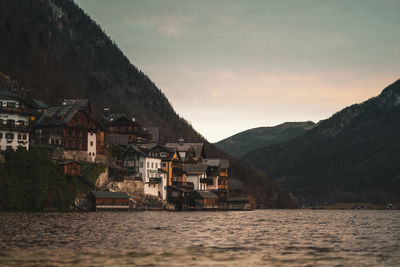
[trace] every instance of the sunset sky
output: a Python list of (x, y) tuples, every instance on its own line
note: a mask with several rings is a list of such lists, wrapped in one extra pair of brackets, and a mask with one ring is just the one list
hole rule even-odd
[(105, 31), (135, 66), (147, 74), (165, 94), (178, 114), (190, 122), (196, 130), (213, 143), (246, 129), (263, 126), (272, 126), (288, 121), (317, 121), (327, 118), (344, 107), (377, 95), (389, 84), (400, 78), (400, 0), (347, 0), (335, 1), (313, 0), (272, 1), (262, 0), (254, 1), (160, 0), (137, 1), (131, 0), (75, 0)]

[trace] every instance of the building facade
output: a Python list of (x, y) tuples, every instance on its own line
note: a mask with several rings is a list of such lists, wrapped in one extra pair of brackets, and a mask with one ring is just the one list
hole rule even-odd
[(26, 101), (14, 94), (4, 91), (0, 91), (0, 150), (12, 149), (15, 150), (19, 147), (22, 147), (29, 150), (29, 142), (31, 127), (30, 118), (33, 111), (33, 107)]

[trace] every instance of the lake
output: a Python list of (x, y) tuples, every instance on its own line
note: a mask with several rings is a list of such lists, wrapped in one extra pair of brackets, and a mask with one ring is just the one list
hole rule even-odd
[(253, 211), (221, 212), (131, 212), (55, 213), (22, 213), (0, 212), (0, 266), (14, 265), (35, 266), (39, 265), (58, 266), (70, 265), (89, 266), (105, 266), (124, 265), (149, 266), (311, 266), (400, 266), (400, 211), (377, 211), (359, 210), (355, 211), (307, 210), (257, 210)]

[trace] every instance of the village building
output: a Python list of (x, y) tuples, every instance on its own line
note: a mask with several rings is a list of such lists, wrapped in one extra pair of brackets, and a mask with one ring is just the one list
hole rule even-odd
[(116, 118), (111, 118), (106, 124), (106, 143), (109, 144), (123, 145), (145, 143), (151, 141), (151, 134), (138, 123), (134, 119), (130, 120), (124, 116), (121, 116)]
[(178, 151), (180, 157), (184, 163), (190, 163), (195, 164), (201, 162), (202, 160), (207, 158), (205, 150), (204, 145), (203, 143), (185, 143), (184, 139), (182, 137), (177, 143), (173, 142), (168, 142), (165, 146), (165, 147), (174, 151)]
[(14, 94), (6, 91), (0, 91), (0, 151), (2, 150), (11, 149), (16, 150), (19, 146), (29, 150), (29, 141), (30, 137), (29, 134), (31, 130), (30, 119), (31, 115), (34, 110), (33, 104), (28, 101), (26, 101)]
[(190, 195), (190, 209), (199, 210), (203, 210), (207, 209), (210, 210), (214, 210), (219, 208), (219, 197), (212, 192), (208, 191), (192, 191), (194, 192), (190, 192), (189, 197)]
[(45, 146), (64, 149), (64, 157), (68, 159), (90, 161), (95, 162), (99, 155), (104, 155), (104, 131), (101, 126), (90, 116), (90, 103), (86, 100), (65, 100), (62, 105), (49, 108), (43, 114), (37, 122), (35, 126), (35, 144)]
[(92, 191), (92, 193), (90, 197), (89, 206), (90, 209), (95, 211), (100, 210), (129, 210), (129, 200), (130, 198), (126, 193), (122, 192), (106, 192)]
[(126, 150), (123, 157), (123, 165), (124, 169), (128, 172), (126, 179), (135, 180), (142, 180), (144, 185), (144, 193), (147, 195), (157, 196), (163, 200), (166, 200), (167, 196), (167, 171), (162, 169), (161, 160), (159, 153), (150, 149), (143, 147), (139, 148), (134, 145), (129, 145)]
[(167, 192), (166, 194), (167, 186), (167, 171), (162, 170), (161, 159), (158, 154), (155, 153), (150, 150), (144, 150), (148, 153), (145, 153), (145, 157), (142, 157), (139, 163), (139, 172), (142, 177), (144, 185), (144, 193), (150, 195), (158, 196), (164, 200), (166, 200)]
[(204, 164), (184, 164), (184, 168), (183, 169), (186, 174), (186, 182), (189, 182), (193, 183), (194, 189), (195, 190), (201, 190), (205, 191), (207, 188), (207, 173), (208, 165)]
[(208, 166), (207, 171), (207, 190), (211, 190), (215, 193), (220, 197), (226, 199), (228, 196), (228, 178), (229, 160), (225, 159), (206, 159), (202, 162)]
[(81, 164), (75, 161), (62, 161), (64, 162), (59, 162), (58, 165), (60, 166), (62, 173), (63, 171), (64, 176), (70, 176), (70, 177), (74, 176), (76, 177), (81, 176)]

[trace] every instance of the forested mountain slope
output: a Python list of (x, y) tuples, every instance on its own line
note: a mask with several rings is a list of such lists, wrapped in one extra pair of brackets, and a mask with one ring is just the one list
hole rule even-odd
[(231, 178), (239, 179), (246, 182), (248, 192), (252, 192), (260, 202), (270, 206), (284, 205), (287, 199), (282, 198), (277, 186), (273, 183), (261, 172), (227, 155), (210, 144), (183, 119), (176, 113), (163, 93), (145, 74), (132, 65), (117, 46), (88, 15), (71, 0), (20, 0), (16, 1), (0, 0), (0, 71), (18, 81), (24, 88), (33, 88), (29, 96), (46, 101), (50, 105), (59, 104), (64, 98), (89, 98), (92, 104), (92, 109), (98, 113), (105, 107), (111, 107), (113, 111), (125, 113), (129, 117), (134, 117), (145, 126), (160, 126), (160, 141), (176, 140), (180, 137), (184, 137), (186, 141), (205, 141), (207, 153), (211, 157), (222, 157), (229, 158), (231, 162)]
[(288, 122), (272, 127), (260, 127), (244, 131), (222, 140), (215, 144), (219, 148), (223, 150), (229, 154), (234, 156), (238, 158), (250, 151), (257, 148), (261, 148), (284, 142), (289, 140), (313, 128), (315, 125), (313, 122), (310, 121), (306, 122)]
[(241, 158), (246, 161), (264, 171), (284, 189), (288, 190), (309, 201), (322, 203), (327, 202), (351, 201), (366, 202), (400, 202), (400, 79), (383, 90), (380, 95), (360, 104), (350, 106), (335, 114), (330, 118), (321, 122), (311, 130), (287, 142), (272, 146), (251, 151)]

